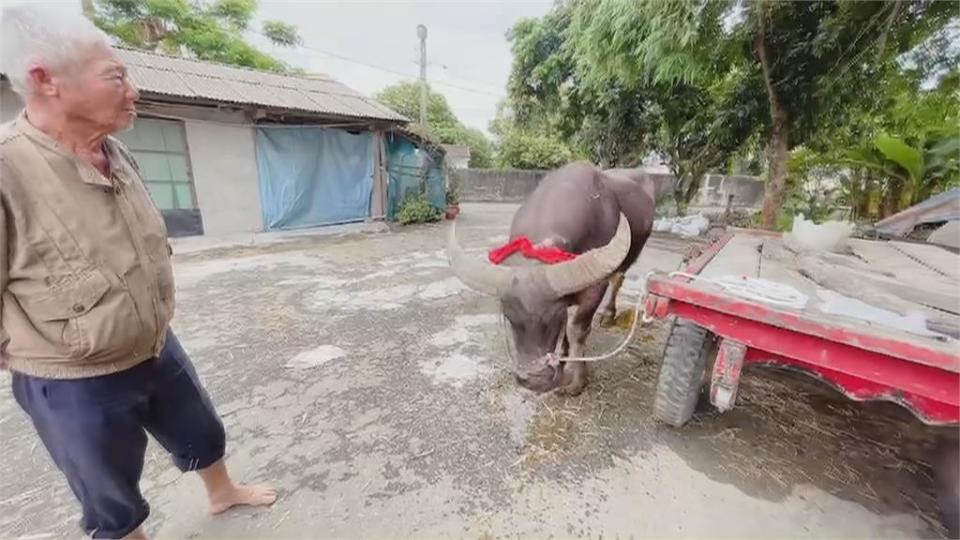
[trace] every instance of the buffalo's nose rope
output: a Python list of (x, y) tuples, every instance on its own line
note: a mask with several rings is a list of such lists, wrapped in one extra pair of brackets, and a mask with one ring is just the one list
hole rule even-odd
[(647, 294), (647, 282), (650, 276), (656, 273), (650, 270), (644, 277), (641, 282), (641, 290), (637, 297), (634, 314), (630, 329), (627, 335), (620, 345), (611, 351), (605, 354), (597, 356), (589, 356), (563, 359), (568, 361), (583, 362), (593, 362), (605, 360), (615, 357), (625, 349), (632, 340), (637, 328), (639, 322), (646, 324), (654, 320), (645, 313), (640, 311)]
[[(566, 328), (561, 333), (555, 353), (548, 354), (546, 358), (547, 364), (556, 367), (562, 361), (581, 362), (592, 362), (605, 360), (615, 357), (627, 347), (632, 340), (639, 322), (646, 324), (654, 320), (645, 311), (641, 312), (641, 307), (647, 295), (647, 280), (656, 273), (650, 270), (641, 281), (641, 290), (638, 295), (635, 304), (634, 316), (628, 334), (618, 347), (605, 354), (597, 356), (573, 357), (564, 357), (560, 355), (561, 346)], [(501, 314), (501, 322), (507, 353), (511, 362), (515, 362), (513, 355), (505, 317)]]

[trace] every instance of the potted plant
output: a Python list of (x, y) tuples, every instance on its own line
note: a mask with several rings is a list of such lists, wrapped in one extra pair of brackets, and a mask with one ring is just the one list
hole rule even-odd
[(460, 214), (459, 202), (457, 194), (453, 190), (448, 190), (446, 197), (447, 208), (446, 211), (446, 219), (451, 220), (456, 218)]
[(459, 199), (459, 191), (458, 186), (459, 182), (456, 174), (451, 171), (448, 171), (448, 185), (446, 193), (446, 202), (447, 206), (446, 215), (446, 219), (453, 220), (460, 214)]

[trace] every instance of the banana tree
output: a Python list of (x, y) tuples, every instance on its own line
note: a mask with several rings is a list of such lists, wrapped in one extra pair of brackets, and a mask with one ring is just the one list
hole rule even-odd
[(885, 134), (878, 135), (872, 142), (872, 148), (850, 152), (844, 162), (852, 166), (866, 168), (876, 172), (887, 179), (883, 215), (889, 215), (907, 206), (917, 203), (950, 186), (960, 184), (960, 133), (943, 130), (931, 132), (928, 138), (912, 145), (901, 138)]

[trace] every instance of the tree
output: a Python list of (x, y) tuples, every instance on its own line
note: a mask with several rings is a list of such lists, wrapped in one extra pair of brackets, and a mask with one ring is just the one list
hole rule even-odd
[[(415, 122), (419, 121), (421, 95), (419, 82), (400, 82), (384, 88), (373, 97), (384, 104)], [(454, 133), (459, 124), (457, 119), (443, 95), (432, 91), (428, 91), (427, 108), (427, 123), (430, 131), (440, 135)]]
[(766, 130), (769, 137), (769, 177), (763, 205), (764, 227), (772, 228), (776, 223), (787, 181), (787, 166), (790, 149), (813, 138), (818, 131), (847, 120), (846, 112), (856, 104), (872, 99), (872, 94), (896, 67), (896, 60), (948, 24), (956, 11), (950, 2), (838, 2), (834, 1), (800, 2), (761, 1), (737, 6), (746, 13), (735, 32), (752, 51), (760, 67), (769, 107)]
[(464, 127), (462, 137), (462, 143), (469, 147), (471, 152), (470, 156), (469, 167), (474, 168), (488, 168), (492, 167), (494, 163), (493, 154), (493, 146), (484, 133), (477, 129)]
[[(471, 155), (470, 166), (480, 168), (491, 167), (493, 150), (490, 142), (481, 131), (464, 126), (456, 117), (443, 95), (429, 90), (427, 102), (427, 126), (429, 133), (437, 138), (442, 144), (464, 144), (470, 148)], [(420, 82), (400, 82), (382, 89), (374, 98), (390, 107), (397, 112), (412, 120), (419, 119), (420, 111)]]
[[(947, 62), (932, 68), (930, 63), (904, 64), (905, 69), (893, 70), (870, 94), (869, 102), (854, 103), (845, 113), (845, 122), (821, 129), (806, 145), (817, 153), (819, 162), (834, 169), (843, 180), (856, 216), (863, 218), (883, 217), (957, 184), (956, 161), (960, 153), (956, 146), (960, 135), (960, 74), (955, 63)], [(922, 163), (922, 167), (909, 164)]]
[(707, 90), (678, 84), (669, 95), (671, 99), (658, 98), (650, 100), (649, 113), (652, 130), (648, 135), (649, 145), (668, 158), (667, 163), (676, 180), (674, 186), (674, 199), (679, 213), (685, 213), (688, 205), (698, 192), (703, 178), (707, 173), (721, 171), (730, 160), (732, 155), (745, 143), (755, 129), (755, 119), (759, 111), (760, 100), (746, 89), (739, 86), (743, 81), (736, 82), (729, 88), (722, 88), (726, 83), (721, 79), (715, 83), (715, 87)]
[[(187, 0), (99, 0), (91, 6), (92, 0), (85, 0), (85, 12), (92, 13), (95, 24), (127, 46), (174, 55), (191, 55), (199, 59), (275, 71), (286, 71), (290, 69), (284, 63), (252, 46), (244, 37), (244, 32), (249, 31), (258, 6), (257, 0), (217, 0), (213, 2), (191, 2)], [(295, 27), (278, 21), (265, 21), (261, 33), (274, 43), (283, 46), (295, 46), (301, 42)]]
[[(699, 2), (635, 2), (589, 0), (561, 3), (541, 19), (521, 21), (510, 32), (514, 63), (509, 86), (514, 122), (531, 133), (559, 132), (564, 141), (604, 167), (635, 165), (651, 150), (666, 156), (677, 181), (673, 196), (682, 210), (697, 192), (703, 174), (724, 167), (735, 150), (754, 132), (761, 94), (753, 87), (750, 72), (727, 60), (733, 50), (716, 46), (722, 3), (712, 3), (698, 11)], [(674, 44), (692, 43), (705, 52), (677, 58), (683, 51)], [(663, 19), (678, 18), (683, 23), (666, 24)]]
[(503, 104), (491, 128), (494, 133), (518, 132), (534, 137), (550, 134), (570, 150), (586, 156), (606, 167), (618, 165), (625, 154), (639, 153), (641, 142), (635, 124), (641, 119), (636, 110), (630, 111), (630, 106), (639, 104), (633, 95), (621, 92), (615, 85), (609, 85), (601, 92), (591, 92), (578, 80), (573, 57), (566, 46), (566, 36), (572, 20), (574, 4), (560, 2), (542, 18), (520, 20), (507, 34), (513, 55), (513, 63), (508, 84), (509, 100)]
[(507, 168), (526, 169), (553, 169), (568, 163), (572, 160), (572, 153), (562, 142), (544, 135), (535, 135), (516, 130), (507, 133), (500, 144), (498, 155), (499, 166)]
[(875, 106), (884, 81), (900, 69), (906, 53), (912, 53), (911, 61), (920, 71), (944, 73), (956, 64), (958, 27), (955, 6), (947, 1), (844, 2), (824, 0), (806, 2), (691, 0), (569, 0), (560, 2), (543, 18), (519, 22), (510, 33), (514, 62), (509, 93), (518, 123), (533, 120), (557, 129), (567, 141), (593, 139), (598, 147), (604, 147), (604, 130), (586, 131), (592, 117), (607, 120), (608, 139), (638, 141), (682, 163), (672, 163), (681, 185), (678, 200), (695, 190), (699, 171), (726, 165), (744, 144), (753, 144), (758, 129), (766, 141), (768, 180), (764, 204), (764, 223), (771, 228), (776, 222), (787, 183), (787, 162), (791, 148), (816, 140), (820, 133), (851, 122), (851, 113), (863, 104)]

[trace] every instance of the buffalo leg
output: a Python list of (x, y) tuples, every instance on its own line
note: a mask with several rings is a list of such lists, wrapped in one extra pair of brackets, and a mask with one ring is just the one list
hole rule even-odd
[(625, 278), (625, 274), (621, 272), (617, 272), (611, 276), (609, 281), (610, 287), (610, 294), (608, 303), (604, 309), (603, 316), (601, 320), (601, 325), (607, 327), (615, 325), (617, 312), (616, 303), (617, 296)]
[(582, 291), (578, 296), (576, 314), (571, 318), (567, 327), (567, 337), (569, 341), (569, 361), (564, 362), (562, 383), (558, 390), (560, 394), (575, 396), (582, 392), (587, 382), (587, 363), (574, 361), (571, 359), (583, 356), (586, 341), (591, 331), (593, 318), (603, 299), (608, 284), (605, 282)]

